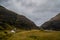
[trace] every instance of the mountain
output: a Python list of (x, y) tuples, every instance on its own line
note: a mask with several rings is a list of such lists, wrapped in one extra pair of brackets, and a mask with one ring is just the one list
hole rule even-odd
[(23, 15), (19, 15), (16, 13), (9, 10), (2, 6), (0, 6), (0, 30), (2, 30), (9, 29), (7, 30), (11, 29), (16, 28), (27, 30), (35, 29), (39, 29), (33, 22), (24, 16)]
[(46, 22), (42, 25), (41, 24), (41, 29), (51, 30), (60, 31), (60, 12), (59, 14), (52, 18), (48, 21)]

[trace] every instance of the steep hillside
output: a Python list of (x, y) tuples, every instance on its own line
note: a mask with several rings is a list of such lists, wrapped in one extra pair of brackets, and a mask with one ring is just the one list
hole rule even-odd
[(53, 30), (60, 31), (60, 12), (59, 14), (52, 18), (50, 18), (52, 19), (44, 23), (41, 27), (43, 29)]
[(38, 27), (30, 20), (24, 16), (23, 15), (19, 15), (16, 13), (9, 10), (2, 6), (0, 6), (0, 30), (9, 29), (7, 30), (11, 29), (16, 28), (27, 30), (34, 29), (38, 29)]
[(15, 22), (17, 18), (17, 16), (16, 18), (17, 14), (13, 12), (8, 10), (2, 6), (0, 6), (0, 29), (9, 29), (13, 27), (11, 27), (14, 23), (15, 25)]
[(25, 17), (26, 16), (21, 15), (17, 15), (17, 19), (15, 23), (15, 26), (20, 28), (23, 29), (28, 29), (26, 30), (35, 29), (39, 29), (33, 22)]

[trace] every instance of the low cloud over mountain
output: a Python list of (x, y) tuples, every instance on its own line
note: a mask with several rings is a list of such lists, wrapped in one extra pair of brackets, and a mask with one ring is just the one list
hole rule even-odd
[[(36, 25), (40, 25), (44, 23), (46, 21), (53, 17), (58, 13), (60, 12), (60, 0), (0, 0), (0, 4), (11, 10), (15, 11), (16, 12), (19, 14), (20, 14), (24, 15), (30, 19), (34, 22), (35, 22)], [(39, 21), (40, 21), (40, 22), (39, 23)]]

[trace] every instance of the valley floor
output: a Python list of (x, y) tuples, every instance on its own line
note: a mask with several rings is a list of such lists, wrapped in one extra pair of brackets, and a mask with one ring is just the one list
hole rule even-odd
[(60, 40), (60, 32), (58, 31), (44, 31), (36, 30), (33, 30), (29, 31), (24, 31), (16, 33), (12, 36), (9, 38), (7, 39), (10, 40)]

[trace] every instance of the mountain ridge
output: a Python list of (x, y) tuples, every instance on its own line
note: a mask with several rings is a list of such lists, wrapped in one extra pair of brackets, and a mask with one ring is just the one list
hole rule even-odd
[[(16, 28), (24, 29), (24, 30), (39, 29), (40, 28), (35, 25), (32, 21), (27, 18), (28, 18), (22, 15), (19, 15), (16, 13), (15, 12), (11, 11), (0, 5), (0, 25), (1, 27), (0, 27), (0, 30), (1, 28), (3, 29), (6, 29), (8, 25), (9, 26), (12, 28), (16, 27)], [(11, 26), (14, 26), (14, 27), (11, 27)], [(2, 28), (3, 27), (3, 28)]]
[(41, 28), (47, 30), (51, 30), (60, 31), (60, 12), (59, 14), (52, 18), (48, 21), (46, 22), (42, 25), (41, 24)]

